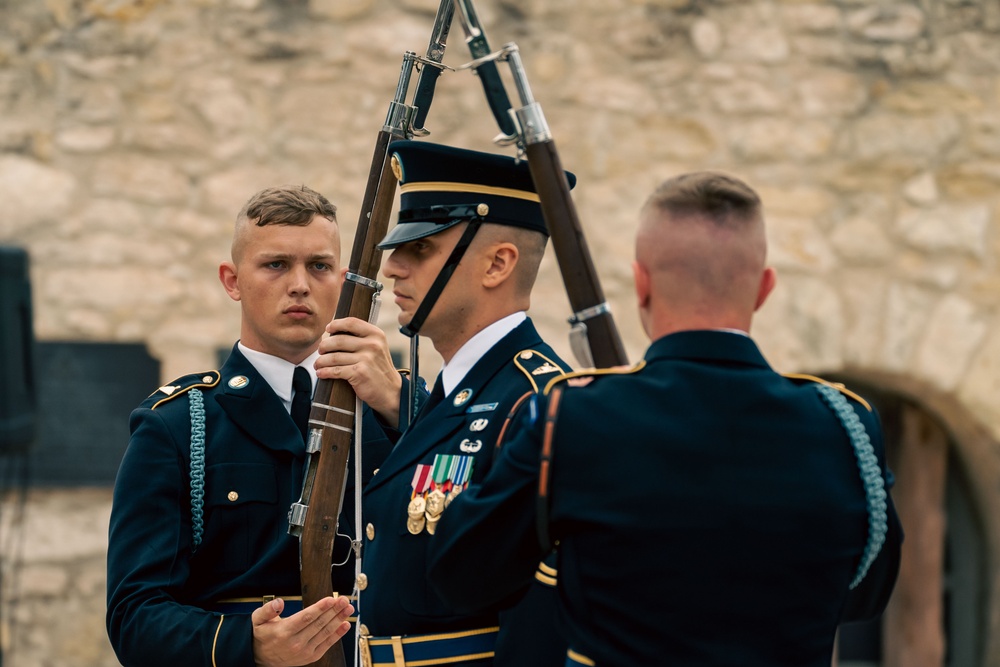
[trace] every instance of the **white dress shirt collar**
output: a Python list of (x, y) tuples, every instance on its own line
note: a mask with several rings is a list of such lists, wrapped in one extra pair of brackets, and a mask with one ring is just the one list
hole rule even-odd
[[(238, 348), (264, 379), (283, 403), (286, 409), (290, 412), (292, 396), (292, 382), (295, 365), (278, 357), (251, 349), (239, 342)], [(314, 389), (317, 381), (314, 365), (319, 356), (318, 350), (298, 364), (309, 371)]]
[(445, 397), (454, 390), (472, 368), (493, 346), (527, 319), (526, 312), (521, 311), (507, 316), (488, 326), (476, 334), (459, 349), (450, 361), (442, 366), (442, 379)]

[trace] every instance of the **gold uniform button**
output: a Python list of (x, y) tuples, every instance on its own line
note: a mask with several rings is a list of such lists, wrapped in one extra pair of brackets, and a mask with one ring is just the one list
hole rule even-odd
[(366, 527), (366, 535), (369, 540), (374, 540), (375, 534), (375, 528), (372, 523), (368, 523)]
[(235, 491), (230, 491), (227, 495), (227, 497), (230, 502), (234, 502), (238, 500), (239, 496), (239, 494)]
[(357, 577), (357, 585), (359, 590), (366, 590), (368, 583), (368, 578), (364, 573), (360, 573)]

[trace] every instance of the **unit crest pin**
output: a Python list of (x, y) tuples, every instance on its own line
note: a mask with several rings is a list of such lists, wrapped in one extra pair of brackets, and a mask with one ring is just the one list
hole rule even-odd
[(463, 405), (470, 400), (473, 394), (473, 390), (470, 388), (466, 388), (459, 391), (456, 395), (453, 401), (453, 405), (456, 407)]

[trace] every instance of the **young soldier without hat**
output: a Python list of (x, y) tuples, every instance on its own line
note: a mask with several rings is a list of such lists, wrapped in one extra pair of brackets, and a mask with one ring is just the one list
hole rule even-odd
[[(130, 417), (131, 437), (116, 480), (109, 536), (107, 630), (120, 661), (128, 667), (284, 667), (314, 662), (348, 631), (348, 598), (326, 598), (301, 610), (298, 540), (288, 534), (288, 510), (301, 493), (305, 450), (302, 433), (315, 380), (318, 342), (338, 303), (344, 273), (340, 266), (340, 237), (334, 207), (324, 196), (304, 186), (268, 188), (252, 197), (236, 218), (231, 261), (222, 262), (218, 274), (227, 294), (241, 305), (241, 336), (222, 368), (179, 378), (155, 391)], [(356, 333), (350, 349), (324, 374), (337, 373), (343, 361), (361, 399), (389, 417), (380, 424), (368, 408), (364, 414), (365, 481), (399, 435), (394, 429), (403, 380), (392, 366), (383, 332), (363, 322), (347, 321)], [(342, 520), (333, 555), (346, 566), (334, 568), (334, 589), (347, 596), (353, 589), (350, 522)], [(353, 518), (353, 491), (348, 487), (343, 516)], [(298, 403), (307, 408), (300, 425), (290, 417)], [(353, 642), (344, 640), (349, 657)], [(301, 378), (301, 393), (292, 389)]]

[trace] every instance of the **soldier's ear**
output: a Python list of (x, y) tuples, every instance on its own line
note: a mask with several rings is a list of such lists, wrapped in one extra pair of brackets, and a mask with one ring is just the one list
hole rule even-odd
[(220, 264), (219, 271), (219, 279), (230, 298), (235, 301), (240, 301), (241, 297), (237, 277), (237, 271), (235, 265), (230, 261), (225, 261)]
[(519, 258), (519, 250), (515, 244), (504, 242), (493, 247), (489, 258), (490, 262), (483, 277), (483, 285), (488, 288), (495, 287), (506, 281), (512, 274)]
[(754, 309), (755, 311), (760, 308), (776, 285), (776, 270), (772, 267), (766, 267), (761, 277)]
[(641, 310), (648, 310), (651, 295), (650, 292), (651, 280), (648, 270), (635, 259), (632, 263), (632, 267), (638, 304)]
[(632, 265), (633, 273), (638, 304), (639, 318), (644, 331), (651, 338), (654, 334), (652, 329), (651, 314), (651, 277), (648, 269), (637, 260), (633, 260)]

